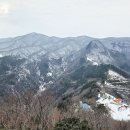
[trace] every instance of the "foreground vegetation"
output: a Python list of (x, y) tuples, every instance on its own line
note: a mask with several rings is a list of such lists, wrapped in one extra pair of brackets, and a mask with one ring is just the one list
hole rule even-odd
[[(130, 122), (116, 121), (112, 120), (107, 112), (104, 108), (103, 106), (99, 106), (98, 105), (97, 110), (89, 112), (84, 111), (81, 109), (76, 109), (76, 101), (72, 100), (70, 96), (69, 98), (71, 99), (65, 98), (63, 99), (68, 101), (67, 102), (63, 102), (67, 104), (62, 104), (59, 108), (59, 106), (55, 99), (53, 95), (50, 91), (46, 91), (37, 95), (35, 95), (33, 91), (29, 90), (27, 92), (20, 94), (16, 93), (12, 95), (0, 98), (0, 130), (130, 130)], [(65, 106), (67, 107), (62, 107), (62, 105)]]

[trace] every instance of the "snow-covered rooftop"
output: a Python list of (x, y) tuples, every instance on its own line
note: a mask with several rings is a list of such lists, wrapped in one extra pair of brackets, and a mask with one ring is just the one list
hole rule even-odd
[(116, 120), (124, 120), (125, 121), (130, 120), (130, 106), (128, 104), (124, 103), (118, 103), (114, 102), (115, 98), (115, 97), (106, 93), (105, 94), (105, 98), (100, 96), (99, 94), (99, 100), (98, 98), (97, 103), (102, 104), (103, 104), (108, 108), (110, 109), (110, 113), (112, 118)]

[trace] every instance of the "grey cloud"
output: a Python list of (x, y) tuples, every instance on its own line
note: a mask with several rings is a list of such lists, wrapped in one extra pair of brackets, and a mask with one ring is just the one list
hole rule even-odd
[(32, 32), (36, 32), (43, 33), (49, 35), (53, 35), (62, 37), (66, 36), (87, 35), (96, 37), (117, 36), (130, 36), (130, 29), (129, 31), (130, 25), (130, 7), (130, 1), (128, 0), (1, 0), (0, 3), (0, 8), (2, 3), (10, 5), (9, 11), (8, 14), (6, 14), (0, 15), (0, 37), (4, 37), (20, 35), (26, 33)]

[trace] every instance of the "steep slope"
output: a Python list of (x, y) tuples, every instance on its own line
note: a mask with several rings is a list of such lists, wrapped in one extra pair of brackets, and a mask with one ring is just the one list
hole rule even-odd
[[(77, 67), (72, 71), (57, 81), (54, 86), (55, 86), (54, 88), (56, 91), (57, 95), (72, 94), (70, 93), (76, 94), (76, 93), (80, 95), (81, 92), (84, 91), (89, 88), (93, 89), (94, 92), (94, 88), (91, 88), (91, 83), (95, 82), (99, 88), (99, 90), (102, 89), (102, 85), (103, 86), (103, 90), (111, 94), (116, 97), (117, 96), (124, 98), (129, 100), (129, 96), (130, 90), (129, 86), (130, 84), (129, 78), (130, 76), (119, 68), (116, 67), (112, 65), (105, 65), (101, 64), (97, 66), (98, 65), (93, 65), (87, 62), (83, 64), (85, 65), (80, 65)], [(87, 91), (85, 95), (87, 95), (88, 92)], [(94, 96), (96, 97), (96, 92)]]
[[(120, 43), (118, 43), (114, 46), (118, 46), (118, 49), (112, 47), (111, 48), (109, 44), (108, 43), (108, 47), (100, 41), (98, 40), (94, 40), (90, 42), (88, 46), (87, 44), (86, 51), (86, 59), (93, 62), (94, 64), (98, 63), (96, 64), (110, 64), (120, 67), (120, 68), (126, 70), (124, 71), (130, 72), (130, 68), (129, 57), (128, 59), (129, 55), (129, 51), (126, 50), (125, 48), (126, 48), (126, 44), (122, 44), (122, 47)], [(128, 47), (128, 42), (127, 44), (128, 48), (127, 49), (130, 50), (129, 45)], [(106, 43), (107, 45), (107, 42)]]
[(129, 64), (130, 56), (129, 58), (130, 52), (130, 38), (126, 37), (127, 38), (110, 38), (100, 39), (101, 41), (104, 45), (105, 46), (110, 49), (113, 55), (113, 57), (115, 57), (118, 64), (120, 64), (121, 68), (122, 68), (128, 72), (130, 72), (129, 70), (130, 68), (130, 62)]
[(91, 59), (99, 64), (104, 64), (102, 63), (107, 64), (105, 63), (110, 64), (111, 64), (115, 61), (114, 60), (111, 56), (109, 50), (98, 40), (94, 40), (90, 42), (86, 49), (86, 57), (90, 59)]

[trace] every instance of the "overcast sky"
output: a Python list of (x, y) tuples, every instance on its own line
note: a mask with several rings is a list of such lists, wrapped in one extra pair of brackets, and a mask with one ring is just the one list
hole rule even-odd
[(32, 32), (36, 32), (45, 34), (51, 36), (57, 36), (62, 37), (71, 36), (86, 35), (94, 37), (111, 37), (109, 36), (118, 37), (130, 37), (130, 0), (0, 0), (0, 37), (7, 37), (20, 35)]

